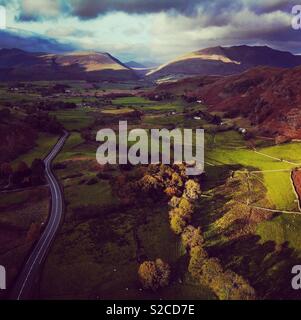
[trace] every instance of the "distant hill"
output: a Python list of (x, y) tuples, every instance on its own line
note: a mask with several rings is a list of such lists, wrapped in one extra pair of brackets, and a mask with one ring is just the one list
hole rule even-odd
[(247, 118), (254, 127), (258, 129), (261, 134), (273, 137), (294, 138), (301, 139), (301, 66), (293, 68), (257, 67), (236, 75), (226, 76), (201, 76), (184, 79), (177, 82), (161, 84), (155, 90), (147, 93), (148, 97), (153, 98), (176, 96), (184, 96), (192, 101), (201, 100), (204, 104), (208, 106), (209, 111), (216, 112), (216, 111), (223, 112), (226, 118)]
[(90, 80), (94, 81), (101, 80), (132, 80), (138, 78), (137, 74), (131, 69), (112, 56), (108, 53), (92, 52), (79, 52), (58, 54), (48, 53), (32, 53), (17, 49), (2, 49), (0, 52), (0, 81), (19, 80), (25, 81), (42, 80)]
[(128, 61), (130, 62), (126, 62), (125, 65), (130, 68), (144, 69), (148, 67), (140, 63), (138, 63), (134, 61)]
[(149, 72), (147, 76), (153, 79), (165, 78), (169, 79), (185, 77), (195, 75), (228, 75), (240, 73), (250, 68), (258, 66), (262, 66), (281, 67), (286, 68), (301, 65), (301, 56), (297, 56), (287, 52), (276, 50), (266, 46), (253, 46), (241, 45), (243, 46), (221, 47), (221, 46), (204, 49), (184, 55)]
[(253, 126), (257, 126), (263, 133), (274, 137), (280, 135), (292, 138), (301, 138), (301, 111), (300, 107), (301, 103), (301, 66), (288, 69), (265, 67), (259, 67), (251, 69), (238, 75), (223, 77), (211, 84), (198, 89), (194, 93), (198, 99), (203, 99), (208, 106), (210, 110), (226, 112), (226, 115), (230, 117), (243, 117), (248, 118)]

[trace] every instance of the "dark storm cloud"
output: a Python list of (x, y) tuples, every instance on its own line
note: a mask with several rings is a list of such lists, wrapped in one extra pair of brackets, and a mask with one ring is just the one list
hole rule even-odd
[(202, 1), (194, 0), (188, 0), (184, 1), (180, 0), (150, 0), (146, 1), (136, 0), (130, 0), (126, 1), (120, 0), (104, 0), (100, 1), (94, 0), (70, 0), (70, 9), (73, 14), (81, 18), (86, 19), (93, 18), (107, 13), (116, 11), (120, 11), (132, 14), (157, 13), (157, 12), (173, 10), (186, 14), (193, 14), (196, 8), (200, 3)]
[(104, 0), (100, 1), (94, 0), (70, 0), (69, 4), (69, 8), (72, 14), (84, 19), (89, 19), (97, 17), (99, 15), (103, 15), (107, 13), (119, 11), (131, 14), (143, 14), (164, 12), (173, 13), (177, 13), (185, 15), (195, 15), (200, 8), (205, 13), (215, 15), (225, 11), (234, 10), (238, 9), (243, 6), (242, 2), (239, 0), (234, 1), (222, 0), (215, 1), (209, 0), (130, 0)]
[(63, 44), (51, 38), (45, 37), (28, 32), (25, 32), (21, 30), (8, 29), (6, 30), (0, 30), (0, 48), (18, 48), (26, 51), (33, 52), (37, 52), (58, 53), (72, 51), (79, 49), (75, 45), (71, 44)]
[(247, 0), (247, 4), (251, 10), (258, 14), (265, 13), (267, 13), (277, 11), (282, 11), (291, 12), (292, 7), (297, 4), (298, 4), (298, 1), (294, 0), (269, 0), (265, 1), (259, 0)]
[[(16, 19), (20, 21), (41, 21), (45, 19), (53, 19), (56, 15), (49, 15), (49, 7), (57, 6), (58, 10), (58, 15), (67, 15), (74, 16), (84, 20), (92, 19), (114, 12), (122, 12), (130, 14), (146, 14), (164, 12), (170, 14), (180, 14), (188, 16), (193, 16), (197, 14), (199, 10), (210, 18), (212, 25), (218, 25), (230, 23), (231, 14), (239, 11), (244, 8), (248, 8), (257, 14), (272, 12), (278, 10), (290, 11), (292, 6), (295, 4), (295, 0), (231, 0), (233, 1), (225, 0), (65, 0), (0, 0), (0, 4), (9, 6), (12, 2), (19, 6), (19, 13)], [(29, 10), (31, 6), (34, 10)]]

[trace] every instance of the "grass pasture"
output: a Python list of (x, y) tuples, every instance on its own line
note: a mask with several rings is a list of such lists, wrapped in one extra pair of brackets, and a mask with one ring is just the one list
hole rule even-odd
[(83, 108), (75, 108), (77, 109), (63, 110), (59, 110), (51, 112), (51, 114), (56, 116), (57, 118), (67, 130), (71, 131), (76, 130), (80, 130), (88, 127), (92, 125), (94, 121), (94, 119), (92, 115), (91, 114), (91, 110)]

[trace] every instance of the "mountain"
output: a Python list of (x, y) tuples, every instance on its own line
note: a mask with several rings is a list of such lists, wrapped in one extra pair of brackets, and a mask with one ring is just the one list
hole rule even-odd
[(261, 135), (277, 138), (278, 141), (289, 139), (301, 139), (301, 66), (293, 68), (256, 67), (239, 74), (227, 76), (200, 76), (187, 78), (174, 82), (160, 84), (156, 89), (145, 95), (152, 99), (170, 98), (176, 96), (182, 96), (188, 101), (193, 101), (200, 100), (208, 107), (208, 111), (213, 112), (222, 112), (223, 117), (237, 119), (246, 118), (255, 131)]
[(138, 78), (137, 74), (131, 69), (126, 66), (108, 53), (92, 52), (78, 52), (57, 54), (49, 53), (34, 53), (28, 52), (18, 49), (2, 49), (0, 52), (0, 81), (19, 80), (23, 81), (44, 80), (89, 80), (93, 81), (102, 80), (132, 80)]
[(138, 63), (134, 61), (128, 61), (130, 62), (126, 62), (125, 65), (130, 68), (137, 69), (143, 69), (148, 68), (145, 65)]
[(211, 111), (224, 111), (228, 117), (243, 117), (249, 119), (252, 125), (259, 128), (262, 133), (273, 136), (285, 136), (291, 138), (301, 138), (301, 66), (289, 69), (265, 67), (258, 67), (247, 71), (241, 74), (223, 77), (213, 83), (196, 90), (194, 94), (198, 99), (203, 99)]
[(240, 46), (224, 47), (219, 46), (205, 49), (190, 53), (180, 57), (149, 72), (147, 76), (153, 79), (167, 78), (169, 80), (195, 75), (228, 75), (240, 73), (250, 68), (258, 66), (262, 66), (281, 67), (286, 68), (301, 65), (301, 56), (297, 56), (287, 52), (276, 50), (266, 46), (251, 46), (244, 45)]

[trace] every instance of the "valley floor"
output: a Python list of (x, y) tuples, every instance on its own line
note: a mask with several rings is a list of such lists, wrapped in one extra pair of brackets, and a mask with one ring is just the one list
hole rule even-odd
[[(210, 288), (195, 281), (188, 271), (188, 256), (179, 239), (170, 229), (167, 203), (163, 201), (150, 204), (147, 200), (143, 206), (122, 202), (116, 191), (115, 183), (124, 175), (134, 178), (138, 174), (139, 168), (124, 168), (117, 166), (102, 168), (96, 163), (95, 153), (98, 146), (95, 141), (96, 131), (103, 127), (116, 127), (116, 123), (135, 111), (141, 112), (140, 118), (130, 118), (130, 128), (169, 128), (177, 126), (183, 128), (205, 128), (205, 173), (201, 179), (202, 194), (193, 217), (193, 225), (202, 229), (205, 240), (205, 247), (211, 257), (219, 258), (223, 267), (234, 271), (248, 281), (254, 288), (259, 299), (279, 299), (298, 298), (290, 287), (291, 267), (301, 259), (301, 220), (300, 205), (291, 177), (291, 171), (301, 166), (301, 143), (297, 141), (276, 145), (270, 139), (253, 138), (251, 143), (231, 127), (220, 131), (220, 126), (203, 119), (196, 120), (191, 114), (196, 110), (207, 110), (203, 105), (185, 102), (180, 99), (156, 102), (139, 96), (113, 98), (99, 106), (82, 106), (68, 110), (52, 110), (51, 114), (56, 116), (62, 125), (69, 130), (70, 135), (64, 147), (56, 159), (54, 166), (56, 174), (63, 186), (66, 208), (64, 223), (47, 258), (35, 296), (41, 299), (187, 299), (217, 299)], [(0, 214), (0, 228), (7, 230), (7, 237), (0, 237), (4, 244), (9, 242), (11, 231), (24, 238), (31, 222), (43, 222), (47, 217), (49, 196), (45, 187), (41, 186), (36, 190), (24, 190), (11, 195), (0, 193), (0, 206), (5, 209)], [(142, 256), (152, 260), (160, 258), (169, 263), (173, 274), (170, 285), (156, 292), (143, 290), (136, 275)], [(42, 134), (33, 150), (14, 161), (13, 166), (20, 160), (31, 162), (34, 158), (42, 156), (55, 143), (57, 136)], [(0, 264), (21, 265), (28, 248), (18, 257), (13, 250), (21, 245), (17, 243), (0, 252)], [(34, 198), (37, 191), (42, 195), (39, 199)], [(17, 270), (10, 276), (13, 280)], [(37, 211), (44, 212), (37, 217)]]

